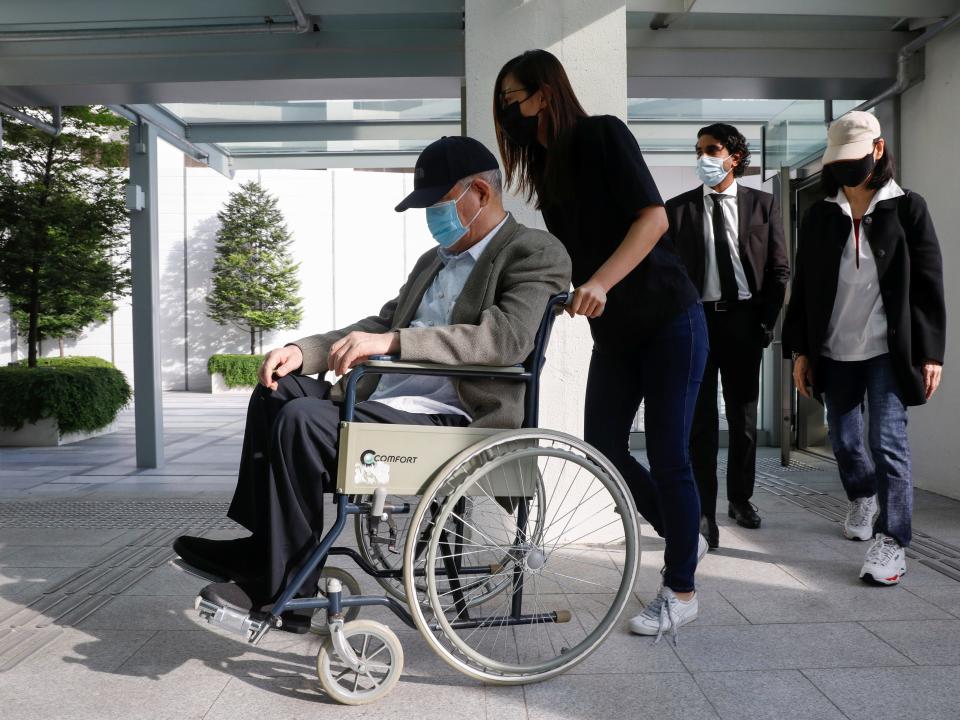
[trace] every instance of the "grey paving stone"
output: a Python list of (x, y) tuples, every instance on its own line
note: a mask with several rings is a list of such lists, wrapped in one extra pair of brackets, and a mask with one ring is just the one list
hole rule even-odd
[(55, 680), (47, 673), (22, 671), (18, 668), (0, 675), (0, 695), (3, 699), (3, 717), (20, 720), (38, 720), (42, 718), (62, 718), (72, 720), (181, 720), (203, 717), (229, 681), (221, 671), (205, 668), (197, 663), (183, 666), (163, 677), (131, 676), (85, 668), (81, 671), (54, 675)]
[(336, 704), (323, 694), (317, 679), (287, 678), (232, 678), (203, 720), (262, 720), (266, 718), (283, 718), (287, 720), (323, 720), (327, 718), (342, 718), (346, 716), (368, 720), (408, 720), (413, 716), (427, 720), (476, 720), (482, 716), (485, 700), (485, 689), (479, 683), (459, 678), (444, 678), (434, 682), (423, 678), (402, 679), (389, 695), (374, 704), (349, 708)]
[[(626, 627), (624, 622), (614, 629), (599, 648), (585, 660), (570, 670), (568, 674), (587, 675), (634, 675), (639, 667), (646, 673), (673, 672), (684, 672), (685, 668), (675, 653), (671, 644), (665, 641), (654, 646), (652, 639), (631, 634)], [(623, 617), (628, 617), (636, 612), (629, 610)]]
[(925, 619), (939, 619), (950, 618), (949, 614), (902, 588), (879, 589), (865, 586), (861, 588), (826, 590), (765, 590), (749, 592), (731, 590), (723, 591), (724, 597), (753, 624), (779, 623)]
[(690, 671), (720, 671), (732, 669), (748, 670), (910, 665), (911, 661), (857, 623), (789, 624), (699, 627), (694, 623), (681, 629), (677, 653)]
[(58, 527), (52, 528), (36, 527), (2, 527), (0, 531), (0, 546), (26, 546), (30, 545), (41, 546), (97, 546), (106, 544), (123, 533), (122, 529), (90, 528), (70, 528)]
[(77, 628), (87, 631), (112, 630), (193, 630), (205, 625), (194, 610), (192, 597), (176, 596), (162, 597), (148, 597), (129, 595), (120, 595), (114, 597), (106, 604), (80, 623)]
[(754, 720), (842, 720), (845, 716), (805, 677), (797, 670), (779, 671), (717, 672), (695, 673), (694, 677), (701, 690), (724, 720), (739, 720), (743, 718)]
[(661, 719), (693, 720), (699, 718), (717, 718), (718, 716), (691, 676), (685, 673), (668, 673), (636, 674), (627, 681), (621, 676), (564, 676), (525, 687), (528, 716), (531, 720), (568, 720), (572, 718), (628, 718), (645, 717)]
[(156, 634), (155, 631), (99, 631), (94, 634), (71, 628), (60, 628), (61, 634), (57, 639), (16, 666), (11, 672), (23, 674), (47, 674), (54, 677), (69, 673), (77, 674), (91, 671), (102, 673), (115, 673), (123, 663)]
[(0, 597), (18, 604), (30, 601), (77, 572), (77, 568), (18, 568), (0, 567)]
[(959, 717), (957, 709), (960, 705), (960, 667), (915, 667), (819, 670), (810, 670), (803, 672), (850, 720), (942, 720)]
[(18, 547), (8, 547), (0, 552), (0, 567), (21, 567), (30, 568), (53, 567), (70, 567), (79, 568), (98, 564), (103, 559), (116, 552), (116, 548), (99, 546), (49, 546), (31, 545)]
[(960, 620), (920, 620), (862, 623), (866, 627), (919, 665), (960, 665)]
[(960, 617), (960, 583), (953, 581), (945, 581), (950, 584), (920, 586), (905, 588), (910, 592), (927, 601), (937, 606), (956, 617)]

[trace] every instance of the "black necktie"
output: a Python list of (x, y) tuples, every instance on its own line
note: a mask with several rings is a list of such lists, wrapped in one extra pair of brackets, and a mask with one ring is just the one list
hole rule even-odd
[(725, 220), (721, 200), (724, 196), (718, 193), (713, 193), (709, 196), (713, 201), (713, 236), (716, 258), (721, 289), (721, 297), (723, 301), (733, 302), (738, 301), (739, 293), (729, 246), (727, 241)]

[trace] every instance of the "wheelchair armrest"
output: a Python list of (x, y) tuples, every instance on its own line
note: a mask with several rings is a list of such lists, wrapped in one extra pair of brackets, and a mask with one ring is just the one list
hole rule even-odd
[(366, 361), (357, 365), (348, 373), (344, 390), (344, 402), (341, 408), (341, 420), (348, 421), (352, 420), (356, 401), (356, 385), (365, 374), (385, 375), (390, 374), (454, 377), (469, 377), (487, 379), (503, 379), (529, 382), (533, 376), (521, 365), (504, 367), (498, 366), (458, 366), (430, 363), (399, 362), (392, 356), (373, 356)]
[(375, 355), (359, 365), (369, 368), (368, 372), (372, 373), (395, 374), (418, 374), (417, 371), (428, 371), (432, 375), (440, 375), (459, 376), (480, 374), (498, 377), (503, 376), (511, 377), (524, 374), (525, 370), (522, 364), (508, 366), (451, 365), (423, 362), (412, 362), (400, 361), (398, 356), (388, 355)]

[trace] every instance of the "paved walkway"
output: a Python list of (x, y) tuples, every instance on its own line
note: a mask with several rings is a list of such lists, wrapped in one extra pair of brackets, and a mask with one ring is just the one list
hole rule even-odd
[[(760, 490), (754, 498), (765, 520), (759, 532), (721, 525), (721, 550), (708, 554), (698, 573), (702, 617), (681, 631), (677, 648), (616, 630), (597, 653), (566, 676), (523, 688), (486, 687), (458, 675), (430, 653), (418, 635), (392, 620), (406, 652), (405, 676), (393, 693), (375, 707), (347, 708), (333, 704), (321, 693), (313, 671), (319, 639), (272, 632), (257, 649), (209, 629), (196, 618), (191, 603), (202, 582), (169, 566), (171, 540), (185, 530), (225, 538), (238, 532), (223, 516), (233, 485), (243, 426), (244, 398), (166, 394), (167, 464), (164, 470), (137, 472), (132, 459), (132, 417), (124, 413), (118, 434), (52, 450), (0, 450), (0, 716), (5, 719), (216, 718), (422, 718), (426, 719), (735, 718), (959, 718), (960, 708), (960, 504), (922, 491), (916, 497), (917, 542), (901, 587), (874, 588), (861, 585), (856, 576), (866, 546), (841, 539), (837, 520), (843, 507), (834, 467), (803, 455), (792, 469), (780, 468), (773, 450), (762, 453)], [(645, 537), (642, 570), (631, 615), (656, 591), (663, 544)]]

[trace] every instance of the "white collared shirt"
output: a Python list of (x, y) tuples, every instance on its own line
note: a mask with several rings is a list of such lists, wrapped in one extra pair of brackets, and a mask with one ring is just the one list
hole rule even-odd
[[(752, 297), (739, 253), (738, 237), (739, 233), (739, 213), (737, 199), (739, 184), (734, 180), (729, 187), (719, 194), (723, 196), (722, 202), (726, 239), (729, 247), (735, 277), (738, 288), (738, 300), (746, 300)], [(714, 200), (709, 196), (718, 192), (704, 184), (704, 240), (705, 262), (704, 284), (702, 294), (702, 301), (717, 301), (721, 299), (722, 293), (714, 241), (713, 220)]]
[[(861, 221), (859, 231), (859, 258), (857, 251), (857, 240), (853, 224), (841, 257), (836, 295), (825, 341), (821, 353), (836, 361), (863, 361), (889, 352), (887, 337), (887, 319), (881, 295), (876, 261), (868, 239), (870, 223)], [(863, 217), (867, 219), (878, 202), (904, 195), (904, 190), (892, 179), (875, 193)], [(842, 187), (837, 195), (826, 200), (838, 204), (841, 210), (852, 220), (852, 210)]]
[[(453, 308), (479, 258), (490, 241), (506, 222), (506, 217), (480, 241), (468, 249), (458, 254), (452, 254), (442, 248), (436, 249), (444, 264), (424, 295), (409, 327), (437, 327), (451, 324)], [(405, 412), (429, 414), (459, 414), (471, 421), (471, 417), (463, 408), (452, 379), (440, 376), (383, 375), (376, 390), (369, 399)]]

